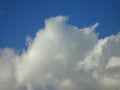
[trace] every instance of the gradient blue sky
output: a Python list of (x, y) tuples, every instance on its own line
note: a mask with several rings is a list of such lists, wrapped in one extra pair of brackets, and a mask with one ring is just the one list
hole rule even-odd
[(49, 17), (54, 16), (62, 15), (69, 16), (69, 23), (76, 26), (80, 27), (89, 26), (97, 22), (101, 23), (100, 24), (96, 31), (100, 33), (99, 37), (102, 38), (103, 38), (112, 34), (115, 34), (120, 31), (120, 0), (0, 0), (0, 48), (7, 47), (15, 48), (16, 49), (25, 48), (25, 41), (26, 35), (29, 35), (33, 37), (35, 36), (35, 34), (39, 28), (43, 28), (44, 26), (44, 20)]

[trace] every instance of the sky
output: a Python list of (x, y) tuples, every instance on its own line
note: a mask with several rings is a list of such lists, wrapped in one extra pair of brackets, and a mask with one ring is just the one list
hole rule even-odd
[(120, 1), (118, 0), (71, 0), (24, 0), (0, 0), (0, 90), (120, 90), (120, 16)]

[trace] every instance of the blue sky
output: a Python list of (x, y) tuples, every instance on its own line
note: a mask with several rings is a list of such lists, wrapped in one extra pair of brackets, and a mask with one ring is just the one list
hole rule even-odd
[(33, 37), (35, 36), (35, 34), (39, 28), (43, 28), (44, 26), (44, 20), (52, 16), (64, 15), (69, 17), (69, 23), (73, 25), (77, 26), (81, 28), (87, 26), (89, 26), (97, 22), (101, 23), (100, 24), (96, 31), (100, 33), (99, 37), (102, 38), (106, 36), (108, 36), (112, 34), (115, 34), (120, 31), (120, 0), (0, 0), (0, 46), (1, 48), (5, 47), (9, 47), (13, 48), (14, 47), (16, 49), (25, 48), (25, 39), (27, 35), (29, 35)]

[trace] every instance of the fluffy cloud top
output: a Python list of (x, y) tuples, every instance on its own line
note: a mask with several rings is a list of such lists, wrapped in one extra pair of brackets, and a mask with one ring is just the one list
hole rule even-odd
[(95, 29), (98, 25), (98, 23), (95, 24), (89, 27), (86, 27), (81, 29), (75, 26), (73, 26), (67, 23), (68, 17), (60, 16), (56, 16), (58, 17), (52, 17), (46, 20), (45, 21), (45, 26), (42, 30), (41, 28), (36, 34), (36, 38), (32, 39), (28, 36), (26, 39), (28, 47), (29, 48), (20, 55), (19, 54), (15, 52), (15, 50), (9, 48), (1, 49), (0, 52), (0, 90), (119, 90), (120, 88), (120, 32), (116, 35), (112, 35), (103, 39), (98, 39), (98, 35), (95, 31)]

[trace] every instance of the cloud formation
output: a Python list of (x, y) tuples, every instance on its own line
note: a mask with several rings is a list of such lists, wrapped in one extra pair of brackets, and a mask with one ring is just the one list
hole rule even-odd
[(56, 17), (52, 17), (46, 20), (45, 21), (45, 27), (42, 29), (38, 30), (34, 39), (32, 39), (28, 36), (26, 39), (28, 47), (28, 49), (20, 54), (20, 55), (13, 49), (8, 48), (2, 49), (0, 51), (0, 72), (3, 74), (0, 74), (0, 90), (13, 90), (119, 90), (120, 88), (120, 32), (116, 35), (112, 35), (103, 39), (98, 39), (98, 35), (95, 31), (95, 29), (98, 25), (98, 22), (93, 25), (88, 27), (82, 28), (81, 29), (75, 26), (73, 26), (67, 23), (68, 19), (68, 17), (62, 16), (58, 16)]

